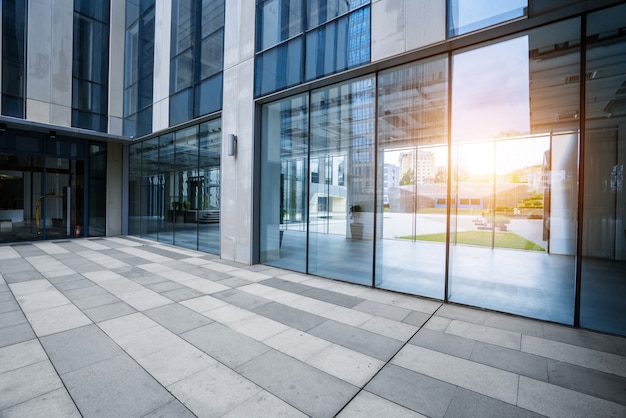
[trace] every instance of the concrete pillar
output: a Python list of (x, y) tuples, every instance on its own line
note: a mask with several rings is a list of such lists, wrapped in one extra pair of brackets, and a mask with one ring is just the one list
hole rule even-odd
[[(253, 262), (253, 179), (254, 157), (254, 121), (255, 107), (253, 94), (255, 25), (249, 23), (255, 21), (255, 0), (227, 0), (225, 4), (224, 73), (224, 86), (222, 120), (221, 223), (221, 258), (249, 264)], [(229, 134), (237, 135), (237, 156), (227, 156), (227, 140)]]

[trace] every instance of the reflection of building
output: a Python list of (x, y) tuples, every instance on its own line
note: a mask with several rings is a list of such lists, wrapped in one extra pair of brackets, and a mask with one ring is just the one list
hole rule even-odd
[(384, 189), (395, 187), (399, 186), (400, 176), (400, 168), (396, 165), (385, 163), (384, 166), (384, 186), (383, 184)]

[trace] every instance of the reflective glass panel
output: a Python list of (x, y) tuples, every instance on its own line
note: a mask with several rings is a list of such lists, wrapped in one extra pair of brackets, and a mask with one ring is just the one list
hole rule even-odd
[(574, 317), (575, 265), (577, 225), (578, 139), (578, 113), (579, 85), (576, 79), (580, 63), (579, 19), (575, 19), (548, 26), (499, 42), (454, 54), (452, 58), (452, 164), (450, 171), (453, 189), (450, 246), (449, 297), (451, 301), (563, 323), (572, 324)]
[(257, 2), (257, 51), (262, 51), (303, 32), (303, 0), (266, 0)]
[(262, 109), (262, 122), (261, 151), (262, 155), (261, 180), (260, 238), (260, 259), (263, 263), (306, 273), (308, 189), (308, 95), (300, 95), (288, 99), (264, 105)]
[(307, 3), (307, 30), (318, 26), (337, 17), (357, 8), (370, 3), (370, 0), (352, 0), (348, 1), (342, 0), (309, 0)]
[(2, 99), (1, 107), (3, 115), (11, 116), (20, 118), (24, 117), (25, 66), (25, 39), (26, 17), (26, 0), (5, 0), (1, 2), (2, 34)]
[(442, 299), (444, 295), (446, 226), (447, 166), (448, 153), (447, 138), (447, 58), (442, 58), (411, 64), (383, 72), (379, 75), (378, 158), (378, 211), (383, 215), (376, 218), (380, 225), (376, 251), (377, 274), (376, 285), (384, 288)]
[(369, 77), (351, 81), (313, 92), (311, 96), (310, 137), (310, 168), (308, 198), (309, 216), (309, 250), (308, 273), (371, 285), (373, 261), (375, 168), (374, 128), (375, 124), (375, 78)]
[(448, 36), (452, 37), (477, 30), (516, 18), (527, 15), (528, 0), (448, 0)]
[(128, 215), (129, 213), (128, 227), (129, 235), (134, 235), (138, 236), (142, 235), (141, 224), (142, 220), (141, 215), (141, 207), (142, 203), (141, 199), (142, 195), (142, 142), (129, 145), (129, 206)]
[(272, 92), (280, 89), (298, 84), (302, 81), (302, 58), (303, 38), (299, 37), (256, 56), (255, 61), (255, 95), (258, 96)]
[(624, 35), (626, 4), (589, 15), (587, 23), (586, 101), (586, 121), (584, 159), (584, 180), (581, 309), (580, 326), (611, 333), (626, 335), (626, 250), (626, 192), (624, 182), (624, 168), (626, 164), (626, 46)]
[(220, 119), (216, 119), (199, 125), (199, 164), (198, 175), (193, 177), (190, 181), (189, 194), (192, 209), (196, 208), (198, 215), (198, 250), (220, 255), (220, 228), (221, 194), (221, 142), (222, 132)]
[(139, 215), (141, 219), (141, 235), (150, 239), (158, 240), (158, 233), (165, 221), (166, 211), (164, 198), (165, 184), (165, 177), (160, 170), (159, 161), (159, 137), (142, 142), (141, 153), (141, 175), (140, 184), (141, 190)]
[(194, 126), (174, 132), (175, 142), (175, 172), (171, 175), (172, 182), (177, 182), (177, 196), (173, 196), (172, 205), (174, 212), (175, 231), (174, 244), (180, 246), (192, 249), (197, 249), (198, 204), (197, 197), (198, 161), (198, 127)]

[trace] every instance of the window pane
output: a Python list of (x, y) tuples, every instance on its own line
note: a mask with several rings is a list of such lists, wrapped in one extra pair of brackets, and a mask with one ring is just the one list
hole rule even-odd
[(170, 77), (171, 81), (170, 93), (175, 93), (192, 85), (194, 80), (193, 73), (193, 59), (192, 50), (188, 50), (179, 56), (171, 60), (171, 73)]
[(194, 18), (195, 0), (174, 0), (172, 3), (172, 15), (171, 56), (173, 57), (185, 50), (192, 47), (194, 39), (194, 32), (195, 20)]
[(223, 29), (201, 41), (200, 62), (200, 72), (199, 77), (201, 81), (223, 70), (223, 39), (224, 35)]
[(441, 58), (430, 61), (415, 63), (380, 73), (378, 106), (379, 158), (378, 210), (385, 215), (377, 218), (382, 232), (377, 241), (376, 253), (377, 273), (376, 285), (384, 288), (442, 299), (444, 295), (446, 223), (447, 169), (448, 148), (447, 143), (447, 59)]
[(198, 207), (198, 250), (220, 255), (220, 220), (221, 198), (221, 120), (217, 119), (199, 125), (199, 173), (191, 189), (191, 204)]
[(204, 38), (213, 33), (224, 26), (224, 0), (202, 0), (201, 38)]
[(192, 89), (190, 88), (178, 93), (170, 97), (170, 126), (171, 126), (193, 119), (192, 108)]
[(352, 0), (348, 1), (340, 0), (309, 0), (307, 3), (307, 29), (310, 29), (325, 23), (349, 11), (370, 3), (370, 0)]
[(307, 183), (308, 124), (307, 95), (302, 95), (262, 106), (262, 126), (261, 209), (260, 254), (261, 262), (306, 273), (307, 229)]
[(258, 2), (257, 9), (257, 51), (264, 50), (303, 32), (303, 5), (302, 0), (267, 0)]
[(221, 73), (204, 81), (195, 87), (194, 108), (194, 116), (197, 117), (211, 113), (220, 110), (222, 107), (222, 92), (223, 80), (222, 73)]
[(581, 313), (580, 324), (584, 327), (611, 333), (626, 335), (626, 305), (624, 301), (626, 297), (626, 194), (624, 182), (624, 167), (626, 163), (626, 138), (623, 131), (626, 121), (626, 43), (620, 33), (623, 29), (626, 4), (592, 14), (588, 17), (587, 28), (586, 121), (584, 163), (583, 240), (582, 259)]
[[(373, 260), (374, 217), (375, 163), (374, 133), (375, 119), (375, 78), (368, 77), (351, 81), (313, 92), (311, 96), (310, 137), (310, 152), (311, 174), (313, 174), (313, 164), (317, 164), (318, 181), (314, 182), (311, 175), (308, 195), (309, 215), (309, 273), (367, 285), (371, 285), (373, 264), (363, 260)], [(339, 185), (339, 173), (341, 167), (344, 185)]]
[(255, 73), (255, 92), (257, 96), (269, 93), (280, 89), (298, 84), (302, 81), (302, 36), (256, 56)]
[(6, 0), (1, 3), (2, 33), (2, 115), (24, 118), (25, 58), (24, 54), (25, 44), (26, 10), (25, 0)]
[(488, 0), (448, 0), (448, 37), (456, 36), (483, 28), (516, 18), (527, 15), (528, 0), (500, 0), (496, 1)]
[(451, 301), (568, 324), (574, 321), (574, 289), (577, 224), (578, 140), (578, 82), (568, 82), (568, 75), (577, 75), (579, 70), (580, 21), (575, 19), (537, 29), (500, 42), (452, 55), (452, 165), (449, 170), (452, 181), (452, 209), (450, 240), (449, 296)]

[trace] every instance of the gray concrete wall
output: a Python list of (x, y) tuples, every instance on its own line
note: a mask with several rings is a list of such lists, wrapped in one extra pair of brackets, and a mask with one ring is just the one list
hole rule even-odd
[(123, 135), (123, 107), (124, 85), (124, 57), (125, 35), (125, 0), (111, 0), (110, 23), (109, 64), (109, 85), (108, 108), (108, 132), (112, 134), (119, 135)]
[(170, 74), (171, 12), (172, 6), (170, 0), (156, 0), (155, 7), (155, 44), (153, 98), (153, 132), (169, 127), (169, 84)]
[[(224, 86), (222, 120), (221, 225), (221, 258), (251, 264), (253, 259), (253, 180), (254, 158), (254, 109), (253, 84), (254, 76), (255, 0), (227, 0), (225, 4), (224, 73)], [(227, 156), (227, 138), (230, 133), (236, 135), (238, 139), (236, 156)]]
[(107, 146), (107, 168), (106, 191), (106, 236), (114, 236), (122, 234), (123, 197), (124, 185), (124, 157), (124, 144), (110, 142)]
[(445, 20), (446, 0), (373, 0), (372, 5), (371, 48), (372, 62), (377, 61), (435, 43), (445, 40)]
[(73, 0), (30, 0), (28, 8), (27, 59), (26, 119), (63, 126), (71, 126), (72, 51), (73, 47)]

